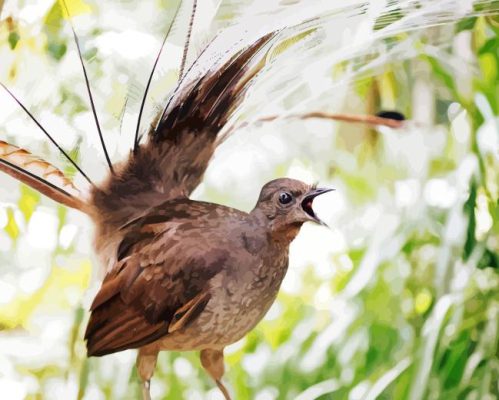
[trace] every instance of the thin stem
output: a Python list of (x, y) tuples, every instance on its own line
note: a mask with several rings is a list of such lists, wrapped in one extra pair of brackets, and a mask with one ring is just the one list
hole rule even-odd
[(91, 90), (87, 73), (85, 65), (83, 59), (80, 46), (68, 8), (65, 0), (62, 0), (62, 2), (66, 11), (76, 45), (80, 62), (84, 75), (86, 86), (90, 101), (91, 105), (92, 111), (98, 132), (102, 148), (104, 152), (107, 163), (111, 172), (114, 174), (114, 170), (106, 147), (101, 129), (96, 110)]
[(64, 156), (82, 175), (91, 185), (94, 185), (90, 179), (83, 171), (78, 165), (59, 145), (55, 140), (34, 116), (22, 103), (1, 81), (0, 84), (18, 104), (35, 123), (42, 131), (52, 143)]
[(178, 14), (180, 8), (181, 2), (179, 2), (172, 21), (164, 38), (159, 51), (157, 55), (148, 79), (142, 100), (139, 113), (137, 122), (135, 135), (134, 140), (133, 152), (136, 153), (140, 140), (139, 136), (140, 124), (147, 97), (148, 92), (152, 81), (153, 76), (161, 55), (165, 44), (168, 37)]
[(180, 78), (175, 88), (169, 98), (166, 105), (163, 109), (162, 114), (155, 129), (157, 130), (161, 123), (164, 119), (167, 111), (171, 103), (174, 99), (179, 89), (191, 70), (196, 66), (200, 59), (208, 49), (218, 36), (219, 35), (215, 35), (205, 47), (201, 51), (194, 61), (189, 67), (186, 72), (184, 76)]
[(121, 114), (120, 118), (120, 122), (119, 133), (121, 137), (122, 131), (123, 123), (127, 105), (128, 101), (128, 97), (126, 97)]
[(184, 45), (182, 61), (181, 63), (179, 75), (180, 79), (183, 77), (184, 70), (188, 53), (193, 26), (196, 11), (197, 7), (197, 0), (193, 0), (193, 6), (190, 19), (189, 24), (186, 40), (185, 44)]

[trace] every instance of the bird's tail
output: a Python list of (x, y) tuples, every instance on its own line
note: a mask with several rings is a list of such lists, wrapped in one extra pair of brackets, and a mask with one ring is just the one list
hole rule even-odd
[(16, 146), (0, 140), (0, 170), (45, 195), (55, 201), (72, 208), (87, 212), (87, 203), (82, 199), (80, 191), (76, 188), (71, 179), (66, 176), (62, 171), (58, 169), (48, 162), (32, 154), (26, 150)]
[(94, 189), (92, 193), (92, 201), (107, 222), (113, 225), (133, 218), (139, 215), (146, 209), (168, 199), (189, 195), (200, 182), (217, 145), (216, 139), (243, 100), (255, 76), (265, 67), (265, 57), (277, 33), (270, 33), (259, 38), (252, 43), (230, 54), (224, 53), (206, 69), (198, 68), (204, 61), (203, 55), (192, 65), (173, 93), (159, 119), (157, 126), (150, 131), (147, 142), (139, 146), (136, 151), (131, 153), (128, 160), (116, 169), (116, 174), (110, 176), (104, 184)]

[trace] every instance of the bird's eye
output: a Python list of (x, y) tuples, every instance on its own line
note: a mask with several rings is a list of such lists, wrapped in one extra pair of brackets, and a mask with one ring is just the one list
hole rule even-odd
[(282, 204), (289, 204), (292, 200), (292, 196), (290, 193), (286, 192), (281, 192), (279, 196), (279, 202)]

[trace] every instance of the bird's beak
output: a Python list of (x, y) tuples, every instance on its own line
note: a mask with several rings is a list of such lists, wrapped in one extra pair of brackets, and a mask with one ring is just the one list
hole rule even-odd
[(325, 193), (335, 190), (336, 189), (322, 188), (316, 188), (307, 193), (304, 197), (301, 203), (303, 211), (304, 211), (308, 218), (308, 220), (312, 221), (324, 226), (328, 226), (324, 222), (319, 219), (315, 214), (312, 207), (314, 198), (318, 196)]

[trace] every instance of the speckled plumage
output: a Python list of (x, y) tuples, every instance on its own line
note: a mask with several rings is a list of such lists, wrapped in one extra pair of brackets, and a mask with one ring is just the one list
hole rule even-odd
[[(122, 237), (116, 248), (115, 263), (108, 273), (91, 307), (92, 312), (85, 336), (89, 355), (99, 356), (131, 348), (139, 348), (139, 374), (142, 354), (144, 359), (152, 358), (142, 372), (146, 378), (153, 373), (157, 353), (162, 350), (194, 350), (223, 352), (224, 347), (240, 339), (261, 320), (274, 301), (287, 269), (289, 244), (293, 240), (302, 224), (307, 221), (318, 221), (309, 207), (314, 197), (324, 191), (292, 179), (277, 179), (266, 184), (255, 207), (250, 214), (220, 205), (180, 198), (164, 202), (144, 215), (122, 226), (115, 235)], [(283, 192), (293, 198), (289, 203), (281, 204)]]
[(144, 383), (143, 392), (145, 399), (149, 399), (149, 382), (153, 374), (158, 352), (162, 350), (200, 350), (202, 364), (228, 399), (230, 395), (222, 383), (224, 347), (240, 339), (260, 321), (274, 301), (287, 269), (289, 245), (305, 221), (319, 222), (311, 207), (313, 197), (324, 192), (297, 180), (277, 179), (264, 185), (255, 208), (249, 213), (214, 204), (190, 200), (188, 196), (201, 180), (218, 142), (217, 136), (245, 92), (253, 77), (263, 66), (261, 59), (274, 33), (261, 38), (197, 80), (182, 84), (172, 98), (157, 128), (151, 131), (147, 142), (139, 146), (124, 163), (113, 166), (115, 173), (108, 176), (103, 183), (92, 189), (88, 211), (96, 225), (95, 247), (106, 268), (106, 275), (91, 307), (91, 314), (85, 335), (89, 356), (100, 356), (128, 349), (139, 349), (137, 363), (139, 376)]
[[(89, 355), (99, 355), (147, 344), (161, 350), (198, 350), (206, 347), (221, 348), (238, 340), (254, 327), (272, 304), (287, 268), (289, 240), (275, 240), (259, 208), (249, 214), (219, 205), (182, 199), (164, 203), (126, 228), (115, 267), (107, 276), (92, 306), (92, 315), (87, 332)], [(175, 311), (202, 291), (208, 292), (210, 297), (203, 310), (186, 328), (164, 336)], [(135, 324), (139, 327), (137, 331), (133, 331)], [(141, 334), (141, 328), (147, 333)], [(136, 321), (132, 326), (130, 321)]]

